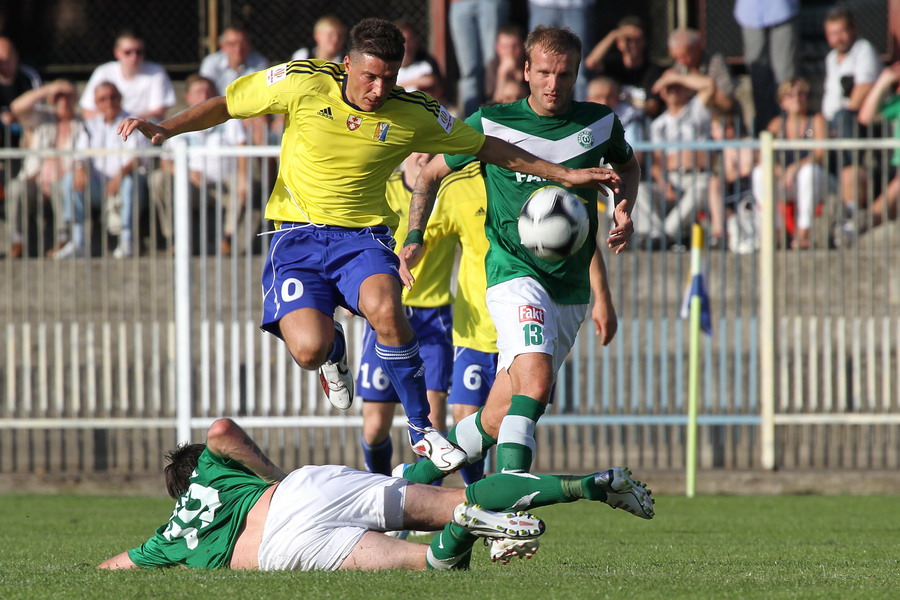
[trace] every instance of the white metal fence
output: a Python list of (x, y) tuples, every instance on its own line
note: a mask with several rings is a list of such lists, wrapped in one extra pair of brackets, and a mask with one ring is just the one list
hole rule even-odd
[[(295, 367), (281, 342), (257, 329), (261, 306), (259, 274), (268, 243), (259, 214), (271, 184), (276, 148), (217, 149), (182, 148), (175, 155), (175, 246), (159, 238), (153, 200), (137, 214), (142, 246), (133, 258), (113, 259), (101, 216), (95, 216), (100, 241), (87, 256), (66, 261), (43, 258), (47, 214), (37, 210), (27, 214), (32, 232), (25, 258), (0, 260), (4, 341), (0, 346), (0, 472), (156, 471), (164, 451), (178, 440), (200, 439), (209, 421), (229, 415), (253, 430), (286, 468), (313, 461), (363, 465), (359, 449), (360, 406), (341, 414), (324, 399), (315, 375)], [(829, 231), (842, 212), (838, 193), (822, 196), (810, 251), (784, 249), (784, 228), (778, 225), (779, 193), (773, 190), (761, 199), (760, 251), (741, 255), (720, 247), (707, 253), (714, 333), (703, 339), (700, 416), (700, 466), (732, 468), (777, 467), (892, 468), (900, 461), (900, 399), (900, 275), (897, 264), (898, 228), (889, 222), (847, 247), (832, 248)], [(623, 460), (637, 468), (681, 468), (684, 463), (688, 331), (679, 311), (689, 266), (687, 253), (636, 249), (607, 259), (621, 326), (612, 345), (600, 348), (587, 327), (562, 371), (556, 401), (538, 426), (538, 469), (574, 469)], [(251, 158), (247, 173), (254, 186), (231, 250), (224, 254), (219, 243), (223, 220), (212, 190), (191, 202), (186, 159), (194, 152), (226, 157), (243, 154)], [(896, 144), (880, 140), (830, 142), (829, 149), (850, 149), (870, 176), (861, 196), (878, 192), (877, 152), (886, 155)], [(698, 144), (714, 156), (731, 144), (758, 148), (768, 173), (785, 150), (803, 150), (809, 142), (762, 141)], [(360, 340), (361, 320), (348, 322), (351, 348)], [(401, 427), (396, 430), (395, 448), (406, 458)], [(152, 166), (160, 150), (145, 152)], [(4, 160), (18, 157), (14, 151), (2, 151)]]

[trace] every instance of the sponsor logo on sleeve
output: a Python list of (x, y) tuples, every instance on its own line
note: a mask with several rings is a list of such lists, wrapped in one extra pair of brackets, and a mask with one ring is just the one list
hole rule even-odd
[(363, 118), (353, 115), (349, 115), (346, 122), (346, 126), (350, 131), (354, 131), (358, 129), (361, 125), (363, 121)]
[(519, 323), (528, 322), (535, 322), (543, 325), (545, 312), (543, 308), (536, 307), (529, 305), (523, 305), (518, 307)]
[(269, 68), (266, 72), (266, 77), (267, 85), (271, 86), (282, 80), (286, 77), (287, 65), (283, 64)]
[(437, 119), (440, 126), (449, 134), (452, 129), (455, 119), (445, 107), (441, 106)]
[(385, 142), (387, 137), (390, 124), (383, 122), (378, 122), (376, 125), (374, 134), (373, 135), (373, 139), (381, 142)]

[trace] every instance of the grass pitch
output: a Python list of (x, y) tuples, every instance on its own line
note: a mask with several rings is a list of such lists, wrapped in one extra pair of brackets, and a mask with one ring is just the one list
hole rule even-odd
[(285, 573), (167, 570), (100, 573), (92, 565), (144, 541), (170, 514), (173, 502), (162, 498), (117, 498), (92, 496), (0, 495), (0, 596), (3, 600), (58, 598), (93, 600), (136, 598), (192, 599), (250, 598), (259, 600), (306, 598), (439, 600), (454, 599), (638, 598), (642, 600), (684, 598), (900, 598), (900, 498), (819, 496), (658, 498), (656, 519), (647, 522), (596, 503), (582, 502), (536, 510), (549, 525), (537, 556), (505, 566), (489, 563), (486, 549), (477, 545), (470, 572)]

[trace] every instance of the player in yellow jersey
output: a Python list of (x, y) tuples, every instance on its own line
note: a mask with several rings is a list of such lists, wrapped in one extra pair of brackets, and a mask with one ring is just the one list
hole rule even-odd
[[(445, 429), (447, 392), (450, 387), (453, 364), (452, 331), (453, 298), (451, 283), (459, 235), (445, 227), (446, 205), (454, 205), (457, 198), (446, 198), (443, 189), (438, 192), (438, 200), (432, 217), (424, 234), (424, 255), (412, 272), (417, 281), (411, 290), (405, 290), (402, 297), (408, 319), (417, 337), (422, 358), (426, 365), (425, 380), (428, 401), (431, 409), (429, 417), (438, 429)], [(381, 360), (376, 353), (375, 332), (367, 326), (363, 338), (357, 384), (357, 394), (363, 401), (363, 421), (362, 446), (367, 470), (387, 475), (391, 474), (393, 449), (390, 433), (398, 395), (384, 371)], [(393, 237), (401, 241), (407, 236), (407, 217), (412, 187), (422, 166), (432, 158), (431, 154), (413, 153), (404, 161), (402, 170), (396, 172), (388, 179), (386, 197), (391, 208), (398, 216), (399, 223)]]
[[(232, 118), (248, 118), (266, 114), (285, 114), (279, 173), (264, 214), (276, 226), (263, 272), (264, 308), (262, 328), (282, 338), (295, 361), (305, 369), (319, 369), (330, 402), (346, 410), (353, 399), (353, 378), (347, 367), (344, 334), (332, 317), (338, 304), (365, 317), (376, 333), (379, 357), (407, 412), (413, 449), (447, 472), (465, 462), (467, 456), (430, 425), (423, 379), (424, 366), (401, 302), (400, 262), (392, 249), (391, 230), (397, 222), (383, 195), (389, 174), (412, 152), (467, 154), (511, 170), (552, 180), (568, 187), (618, 188), (620, 179), (612, 170), (599, 168), (572, 169), (545, 161), (498, 138), (486, 136), (455, 118), (435, 100), (422, 92), (409, 93), (394, 85), (404, 52), (404, 38), (396, 26), (382, 19), (364, 19), (351, 30), (349, 52), (342, 65), (314, 60), (294, 61), (239, 78), (227, 87), (226, 96), (210, 99), (158, 124), (132, 117), (121, 121), (118, 130), (124, 139), (138, 130), (157, 145), (173, 135), (209, 128)], [(416, 228), (407, 235), (407, 244), (422, 244), (422, 231)]]
[[(454, 348), (452, 382), (448, 402), (456, 424), (482, 409), (495, 379), (497, 363), (497, 332), (488, 312), (485, 300), (487, 284), (484, 260), (488, 249), (488, 241), (484, 232), (487, 199), (481, 164), (475, 161), (462, 169), (447, 176), (442, 183), (432, 217), (428, 223), (427, 230), (444, 237), (456, 236), (461, 250), (457, 280), (457, 288), (453, 311), (453, 344)], [(462, 467), (459, 472), (467, 486), (484, 476), (484, 460), (476, 460)], [(467, 432), (457, 429), (457, 436), (466, 436)], [(416, 276), (419, 265), (411, 273)], [(465, 424), (475, 424), (470, 418)], [(420, 284), (417, 278), (414, 288)]]

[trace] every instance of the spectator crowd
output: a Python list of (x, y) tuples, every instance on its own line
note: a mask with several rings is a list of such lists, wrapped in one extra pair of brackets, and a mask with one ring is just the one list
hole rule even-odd
[[(818, 81), (800, 76), (799, 0), (736, 0), (733, 16), (741, 31), (751, 98), (737, 97), (735, 79), (723, 55), (706, 50), (700, 32), (682, 27), (668, 33), (668, 61), (656, 62), (648, 54), (649, 25), (636, 16), (626, 16), (598, 41), (591, 36), (600, 12), (593, 0), (528, 0), (528, 29), (540, 24), (570, 27), (583, 41), (583, 58), (574, 98), (607, 105), (620, 117), (628, 142), (673, 145), (674, 150), (639, 153), (645, 175), (635, 207), (636, 246), (653, 249), (683, 246), (691, 223), (708, 217), (711, 247), (725, 247), (739, 206), (760, 201), (762, 180), (757, 152), (730, 144), (712, 151), (721, 141), (750, 140), (765, 130), (786, 141), (900, 134), (900, 62), (885, 66), (872, 43), (861, 37), (851, 11), (838, 5), (825, 15), (821, 30), (830, 50), (823, 60), (821, 106), (813, 102)], [(165, 67), (149, 59), (147, 41), (134, 31), (123, 31), (114, 39), (112, 60), (96, 67), (81, 91), (71, 80), (42, 81), (36, 69), (21, 61), (12, 39), (0, 36), (0, 147), (20, 147), (35, 151), (22, 160), (4, 160), (0, 166), (6, 257), (41, 254), (57, 259), (91, 255), (108, 246), (112, 257), (126, 258), (151, 248), (173, 248), (173, 163), (136, 152), (151, 146), (138, 135), (123, 143), (114, 129), (125, 115), (159, 121), (170, 115), (179, 100)], [(509, 23), (509, 0), (450, 0), (448, 22), (459, 78), (451, 82), (423, 42), (426, 33), (407, 21), (397, 21), (407, 43), (397, 83), (408, 90), (422, 90), (464, 118), (484, 104), (513, 102), (526, 97), (524, 27)], [(863, 231), (896, 217), (900, 183), (900, 151), (887, 160), (857, 151), (830, 152), (821, 149), (785, 152), (776, 158), (776, 192), (783, 238), (789, 247), (800, 250), (812, 247), (815, 221), (830, 197), (840, 207), (829, 239), (836, 245), (852, 244)], [(264, 116), (225, 124), (166, 144), (210, 149), (189, 164), (191, 209), (207, 213), (208, 232), (195, 231), (194, 250), (234, 252), (238, 227), (259, 228), (246, 208), (253, 198), (263, 198), (274, 164), (218, 155), (212, 150), (236, 146), (278, 144), (284, 121)], [(248, 31), (237, 24), (226, 27), (218, 38), (218, 50), (203, 58), (198, 73), (186, 78), (183, 103), (190, 106), (222, 93), (237, 78), (269, 67), (285, 59), (343, 61), (348, 25), (335, 15), (322, 15), (314, 24), (311, 43), (287, 57), (267, 57), (255, 50)], [(43, 223), (44, 236), (28, 242), (35, 220)], [(705, 140), (711, 149), (695, 149)]]

